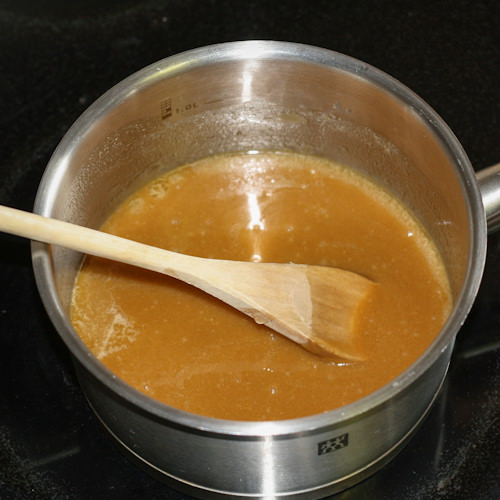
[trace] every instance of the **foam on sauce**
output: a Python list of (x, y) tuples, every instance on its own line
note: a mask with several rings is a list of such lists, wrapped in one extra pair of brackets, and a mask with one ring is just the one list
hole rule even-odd
[(445, 270), (433, 243), (405, 207), (372, 182), (341, 165), (320, 158), (279, 152), (263, 152), (256, 154), (232, 154), (206, 158), (166, 174), (140, 189), (121, 205), (104, 224), (102, 230), (149, 244), (188, 254), (214, 258), (255, 261), (306, 263), (341, 267), (365, 275), (380, 284), (357, 321), (358, 341), (367, 354), (367, 361), (353, 363), (333, 362), (311, 353), (202, 292), (163, 275), (92, 257), (87, 258), (75, 284), (71, 319), (79, 335), (100, 360), (125, 381), (150, 396), (175, 407), (203, 415), (233, 420), (274, 420), (306, 416), (346, 405), (385, 385), (415, 361), (431, 343), (450, 312), (451, 300)]

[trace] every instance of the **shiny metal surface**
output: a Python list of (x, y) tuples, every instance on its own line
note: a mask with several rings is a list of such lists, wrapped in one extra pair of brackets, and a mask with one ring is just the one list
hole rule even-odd
[[(407, 440), (426, 414), (438, 391), (446, 371), (451, 351), (451, 346), (430, 368), (427, 373), (377, 407), (349, 417), (330, 416), (321, 422), (314, 418), (287, 422), (237, 423), (235, 427), (222, 425), (219, 433), (175, 424), (162, 418), (155, 418), (148, 412), (138, 410), (100, 384), (90, 379), (87, 370), (80, 371), (79, 377), (94, 410), (107, 428), (126, 451), (162, 480), (186, 492), (202, 498), (215, 498), (227, 495), (313, 499), (337, 492), (359, 481), (386, 463)], [(204, 419), (208, 428), (219, 423)]]
[(488, 227), (488, 231), (492, 232), (500, 229), (500, 164), (488, 167), (478, 172), (477, 176), (482, 196)]
[(272, 422), (235, 422), (205, 418), (173, 409), (145, 397), (116, 378), (87, 350), (70, 325), (68, 315), (71, 287), (82, 256), (66, 250), (35, 244), (33, 250), (35, 272), (42, 299), (55, 326), (73, 354), (81, 383), (96, 413), (120, 443), (146, 465), (168, 480), (173, 479), (199, 496), (293, 497), (316, 498), (349, 486), (382, 465), (401, 446), (431, 404), (445, 375), (454, 339), (471, 306), (480, 283), (486, 248), (486, 225), (480, 191), (468, 159), (453, 134), (426, 104), (396, 81), (366, 64), (330, 51), (280, 42), (240, 42), (198, 49), (158, 62), (120, 83), (90, 107), (66, 134), (50, 161), (39, 189), (35, 210), (42, 214), (97, 228), (111, 209), (137, 186), (164, 171), (206, 155), (233, 150), (264, 149), (286, 149), (331, 157), (375, 178), (403, 199), (414, 211), (437, 242), (450, 275), (455, 299), (454, 311), (437, 339), (420, 360), (385, 388), (345, 408), (302, 419)]

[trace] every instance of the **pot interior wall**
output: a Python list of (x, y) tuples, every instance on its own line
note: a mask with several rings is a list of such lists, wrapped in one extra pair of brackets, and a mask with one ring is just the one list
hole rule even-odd
[[(403, 104), (381, 87), (358, 76), (328, 66), (285, 60), (264, 60), (226, 61), (209, 65), (195, 65), (187, 71), (181, 69), (145, 70), (133, 80), (133, 89), (122, 84), (109, 92), (107, 104), (102, 99), (74, 127), (51, 161), (65, 164), (51, 216), (97, 228), (113, 208), (140, 185), (162, 172), (211, 154), (234, 151), (273, 149), (296, 151), (328, 157), (362, 171), (399, 196), (414, 212), (437, 243), (447, 267), (455, 296), (459, 293), (465, 276), (469, 247), (469, 221), (461, 185), (455, 174), (451, 156), (425, 119), (408, 104)], [(64, 308), (68, 309), (71, 289), (82, 256), (63, 249), (53, 249), (53, 258), (57, 287)], [(76, 142), (79, 147), (70, 149), (68, 145)]]

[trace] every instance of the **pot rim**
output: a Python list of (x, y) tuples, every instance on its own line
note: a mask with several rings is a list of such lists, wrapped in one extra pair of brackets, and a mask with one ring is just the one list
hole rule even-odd
[(72, 327), (57, 296), (53, 275), (49, 246), (38, 242), (32, 244), (33, 267), (39, 292), (48, 314), (62, 339), (78, 362), (109, 389), (135, 406), (158, 418), (170, 421), (176, 425), (214, 434), (222, 434), (236, 438), (259, 439), (263, 436), (285, 436), (299, 432), (324, 432), (325, 427), (335, 426), (349, 419), (359, 416), (388, 401), (422, 375), (453, 343), (456, 334), (464, 322), (472, 306), (480, 284), (486, 256), (487, 228), (481, 195), (472, 166), (460, 143), (448, 126), (430, 106), (402, 83), (380, 70), (355, 58), (327, 49), (290, 42), (266, 40), (249, 40), (212, 45), (194, 49), (171, 56), (149, 65), (121, 81), (98, 98), (74, 123), (59, 143), (48, 164), (39, 186), (33, 212), (50, 217), (55, 195), (51, 187), (67, 166), (68, 154), (80, 141), (80, 137), (89, 131), (97, 120), (141, 88), (145, 88), (159, 79), (168, 78), (200, 66), (236, 60), (265, 59), (273, 58), (297, 60), (316, 65), (331, 67), (354, 74), (387, 91), (415, 111), (433, 132), (453, 162), (464, 197), (470, 201), (467, 206), (470, 232), (468, 267), (463, 285), (449, 318), (436, 338), (419, 359), (391, 382), (372, 393), (348, 405), (322, 413), (294, 419), (258, 422), (225, 420), (190, 413), (167, 405), (149, 397), (125, 383), (104, 366), (89, 350)]

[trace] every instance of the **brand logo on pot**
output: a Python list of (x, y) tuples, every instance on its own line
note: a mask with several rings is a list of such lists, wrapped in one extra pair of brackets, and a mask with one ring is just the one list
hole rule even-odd
[(318, 443), (318, 455), (322, 455), (339, 450), (348, 446), (348, 433), (343, 434), (324, 441)]

